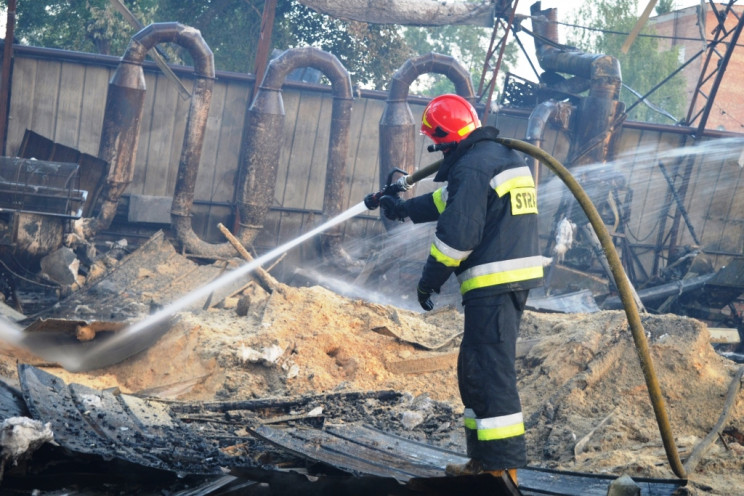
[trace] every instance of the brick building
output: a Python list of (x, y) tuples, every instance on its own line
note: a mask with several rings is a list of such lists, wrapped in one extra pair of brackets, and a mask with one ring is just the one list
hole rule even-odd
[[(671, 46), (677, 46), (679, 50), (680, 63), (684, 63), (706, 48), (706, 40), (714, 40), (714, 31), (718, 25), (715, 13), (707, 2), (705, 4), (681, 9), (671, 13), (654, 17), (649, 20), (649, 24), (657, 34), (669, 38), (660, 39), (659, 48), (667, 51)], [(742, 80), (744, 80), (744, 36), (737, 41), (739, 49), (735, 50), (728, 63), (707, 121), (706, 128), (736, 132), (744, 132), (744, 98), (742, 98)], [(707, 54), (703, 53), (682, 72), (685, 79), (688, 105), (692, 101)], [(727, 49), (726, 45), (720, 44), (717, 50), (719, 55), (712, 58), (707, 74), (710, 74), (714, 63), (723, 57)], [(738, 21), (734, 15), (728, 15), (725, 24), (727, 30), (735, 30)], [(708, 96), (715, 77), (708, 79), (702, 87), (702, 93)], [(694, 116), (706, 103), (706, 99), (698, 95)], [(733, 9), (740, 17), (744, 11), (744, 6), (734, 6)], [(716, 4), (720, 12), (725, 12), (726, 4)], [(730, 34), (727, 40), (732, 39)]]

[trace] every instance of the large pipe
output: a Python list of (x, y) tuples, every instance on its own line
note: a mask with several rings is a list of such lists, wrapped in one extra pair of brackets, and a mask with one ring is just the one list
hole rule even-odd
[[(287, 50), (271, 61), (256, 95), (247, 113), (240, 153), (238, 207), (240, 222), (240, 231), (238, 237), (244, 245), (250, 245), (261, 230), (269, 208), (273, 203), (278, 164), (284, 132), (284, 110), (281, 89), (288, 74), (297, 68), (310, 67), (320, 70), (331, 82), (334, 95), (323, 207), (324, 215), (332, 217), (342, 212), (345, 199), (345, 164), (347, 155), (353, 96), (350, 75), (335, 56), (314, 47), (301, 47)], [(340, 232), (337, 227), (323, 236), (323, 250), (331, 252), (335, 261), (351, 261), (340, 247)], [(226, 242), (225, 247), (234, 250)]]
[[(389, 175), (396, 167), (410, 173), (414, 170), (415, 158), (416, 130), (417, 126), (408, 103), (409, 87), (421, 74), (434, 73), (445, 75), (454, 83), (456, 93), (474, 103), (475, 95), (470, 75), (466, 68), (452, 57), (435, 53), (429, 53), (406, 61), (394, 74), (390, 83), (386, 105), (379, 123), (379, 153), (380, 159), (379, 180), (381, 186), (385, 186)], [(385, 227), (389, 229), (396, 224), (382, 216)]]
[(619, 60), (611, 56), (602, 54), (589, 54), (577, 50), (561, 49), (540, 40), (545, 39), (558, 42), (556, 9), (541, 10), (541, 2), (536, 2), (531, 7), (535, 40), (536, 53), (540, 66), (547, 71), (570, 74), (589, 81), (589, 94), (580, 101), (576, 111), (576, 119), (568, 162), (572, 165), (602, 162), (607, 158), (611, 138), (616, 127), (617, 116), (623, 113), (624, 105), (618, 100), (622, 82)]
[[(525, 134), (525, 141), (541, 149), (544, 139), (544, 134), (549, 122), (558, 122), (561, 128), (568, 130), (570, 127), (570, 119), (573, 112), (573, 107), (569, 104), (548, 100), (539, 104), (534, 108), (529, 117)], [(528, 156), (530, 161), (528, 164), (532, 170), (535, 180), (535, 184), (539, 183), (540, 175), (539, 162), (535, 157)]]
[(132, 181), (146, 88), (142, 64), (148, 51), (160, 42), (173, 42), (188, 49), (193, 59), (197, 79), (193, 92), (180, 163), (173, 210), (179, 214), (188, 215), (193, 197), (193, 190), (202, 148), (204, 132), (214, 79), (213, 55), (197, 29), (177, 23), (155, 23), (144, 28), (133, 37), (109, 84), (101, 138), (98, 156), (110, 165), (102, 195), (103, 201), (97, 217), (81, 219), (79, 224), (85, 237), (93, 237), (98, 231), (109, 227), (113, 219), (120, 196)]

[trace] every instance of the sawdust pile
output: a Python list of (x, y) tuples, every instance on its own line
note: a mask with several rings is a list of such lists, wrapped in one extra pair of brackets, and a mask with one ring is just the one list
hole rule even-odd
[[(48, 369), (68, 382), (78, 382), (100, 389), (117, 386), (124, 392), (141, 393), (186, 401), (226, 400), (332, 391), (394, 389), (448, 403), (461, 412), (455, 372), (456, 355), (463, 317), (455, 308), (443, 308), (425, 315), (393, 307), (345, 298), (321, 287), (297, 288), (282, 285), (270, 295), (253, 284), (245, 293), (212, 310), (181, 314), (177, 324), (151, 348), (113, 367), (77, 375), (57, 368)], [(588, 472), (627, 473), (632, 476), (674, 477), (669, 467), (625, 315), (616, 311), (586, 315), (541, 314), (527, 311), (523, 321), (518, 365), (520, 386), (528, 433), (529, 456), (533, 465)], [(722, 413), (726, 392), (739, 366), (715, 353), (704, 325), (695, 320), (676, 316), (648, 316), (643, 319), (659, 381), (665, 395), (672, 428), (683, 461), (714, 425)], [(714, 443), (691, 477), (694, 487), (708, 494), (736, 494), (744, 484), (744, 399), (736, 401), (721, 442)], [(10, 371), (16, 357), (5, 356), (3, 370)], [(459, 419), (453, 419), (452, 430), (459, 429)]]

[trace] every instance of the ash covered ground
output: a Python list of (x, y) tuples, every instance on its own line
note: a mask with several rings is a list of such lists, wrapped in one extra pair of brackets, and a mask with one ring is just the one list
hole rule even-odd
[[(208, 310), (181, 313), (173, 326), (155, 345), (117, 365), (84, 373), (73, 373), (49, 364), (44, 368), (69, 383), (80, 383), (99, 389), (118, 387), (122, 391), (187, 402), (232, 400), (349, 391), (392, 390), (404, 393), (395, 408), (381, 408), (372, 398), (353, 410), (356, 416), (373, 425), (463, 452), (464, 448), (454, 360), (462, 327), (462, 314), (456, 308), (445, 307), (426, 314), (344, 297), (319, 286), (298, 288), (281, 284), (271, 295), (253, 283), (241, 293)], [(589, 314), (545, 314), (526, 311), (519, 338), (526, 344), (517, 363), (531, 465), (584, 472), (666, 478), (675, 478), (668, 463), (625, 315), (621, 310)], [(683, 461), (715, 424), (722, 411), (727, 390), (739, 366), (714, 352), (705, 325), (693, 319), (669, 315), (642, 318), (659, 380), (667, 402), (672, 429)], [(697, 494), (740, 494), (744, 485), (744, 399), (738, 398), (721, 437), (707, 452), (690, 478), (690, 489)], [(41, 365), (41, 359), (7, 345), (0, 352), (0, 373), (12, 381), (17, 361)]]

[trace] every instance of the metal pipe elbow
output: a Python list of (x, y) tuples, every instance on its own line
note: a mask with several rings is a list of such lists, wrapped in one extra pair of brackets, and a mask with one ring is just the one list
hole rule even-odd
[(263, 90), (269, 90), (280, 91), (289, 73), (295, 69), (303, 67), (311, 67), (320, 70), (332, 83), (334, 98), (354, 100), (350, 76), (336, 56), (314, 47), (301, 47), (287, 50), (270, 62), (260, 87)]
[(145, 57), (146, 53), (156, 45), (162, 42), (173, 42), (187, 49), (194, 62), (194, 71), (197, 76), (211, 78), (215, 78), (214, 60), (213, 53), (201, 35), (198, 29), (175, 22), (152, 23), (141, 30), (133, 36), (121, 62), (141, 64)]
[(455, 86), (456, 92), (473, 103), (475, 99), (473, 86), (470, 75), (464, 67), (453, 57), (432, 52), (406, 61), (393, 75), (388, 94), (388, 102), (395, 101), (406, 101), (408, 96), (410, 86), (416, 78), (423, 74), (436, 73), (446, 76)]

